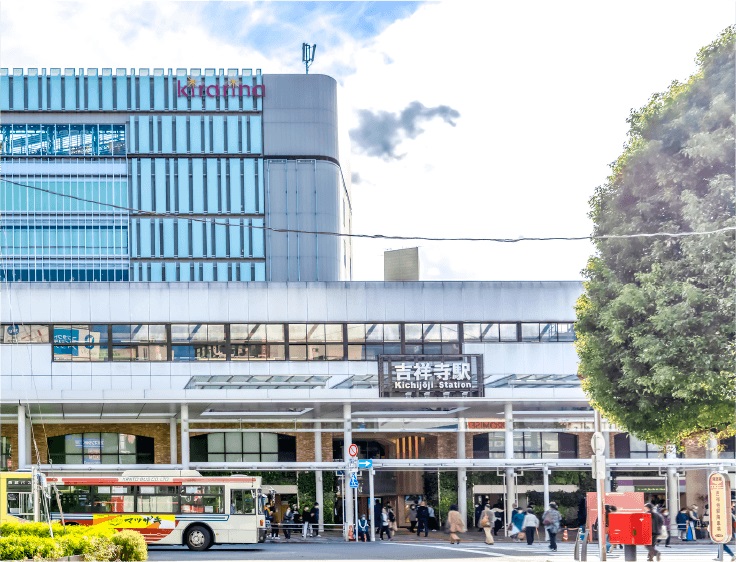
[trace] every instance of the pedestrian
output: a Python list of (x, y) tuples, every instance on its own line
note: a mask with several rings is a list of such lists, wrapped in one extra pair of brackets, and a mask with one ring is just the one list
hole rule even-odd
[(676, 523), (677, 525), (679, 538), (682, 540), (687, 540), (686, 536), (688, 527), (688, 519), (687, 510), (684, 506), (683, 508), (681, 508), (676, 516)]
[(495, 518), (493, 530), (493, 535), (497, 536), (498, 532), (503, 528), (503, 524), (504, 514), (503, 507), (500, 503), (496, 503), (493, 508)]
[(492, 532), (495, 522), (495, 514), (490, 508), (490, 506), (486, 505), (481, 513), (481, 516), (479, 521), (479, 525), (485, 533), (485, 544), (492, 545), (494, 544), (494, 540)]
[(427, 505), (429, 521), (428, 524), (430, 531), (438, 531), (438, 524), (436, 516), (435, 510), (432, 505)]
[(310, 510), (306, 505), (302, 511), (302, 538), (305, 539), (309, 536), (311, 536), (311, 529)]
[(459, 512), (457, 504), (452, 504), (447, 515), (447, 524), (450, 535), (450, 544), (460, 543), (460, 539), (457, 533), (461, 533), (465, 532), (465, 525)]
[(662, 511), (662, 515), (664, 523), (664, 530), (666, 531), (667, 535), (665, 542), (665, 547), (670, 547), (671, 534), (670, 533), (671, 519), (668, 508), (664, 508)]
[(706, 503), (704, 506), (704, 509), (702, 517), (701, 522), (702, 527), (706, 529), (709, 527), (710, 519), (709, 508), (709, 504)]
[(359, 520), (357, 525), (358, 535), (358, 542), (367, 542), (368, 536), (369, 523), (368, 522), (365, 514), (362, 514)]
[(479, 523), (480, 517), (483, 510), (483, 506), (479, 500), (475, 506), (474, 515), (474, 526), (479, 530), (477, 531), (482, 532), (482, 528), (480, 528)]
[(319, 514), (320, 512), (319, 503), (315, 503), (310, 511), (310, 535), (317, 537), (319, 536)]
[(283, 523), (284, 527), (283, 530), (285, 539), (289, 540), (291, 536), (291, 532), (294, 522), (294, 513), (292, 510), (291, 506), (288, 506), (283, 518)]
[(387, 508), (383, 508), (381, 511), (380, 539), (383, 541), (384, 533), (386, 534), (389, 541), (393, 540), (392, 539), (390, 527), (390, 522), (388, 510)]
[(417, 536), (420, 536), (421, 532), (424, 531), (424, 536), (427, 537), (429, 528), (429, 509), (427, 506), (425, 501), (422, 501), (416, 511), (418, 527), (417, 525)]
[(410, 532), (413, 533), (416, 529), (418, 517), (417, 514), (417, 506), (413, 503), (409, 508), (408, 518), (410, 525)]
[(387, 505), (387, 509), (389, 522), (389, 527), (394, 534), (395, 535), (398, 529), (395, 514), (392, 507), (389, 505)]
[(515, 508), (512, 513), (512, 520), (510, 524), (510, 531), (509, 536), (513, 538), (514, 537), (521, 539), (518, 535), (522, 532), (525, 513), (519, 508)]
[(696, 530), (700, 524), (700, 520), (698, 512), (698, 505), (693, 504), (688, 512), (688, 529), (687, 536), (689, 540), (697, 541), (697, 532)]
[(662, 530), (664, 524), (664, 520), (661, 514), (656, 511), (652, 503), (648, 503), (644, 506), (651, 515), (651, 525), (652, 531), (651, 544), (644, 545), (648, 552), (648, 556), (647, 560), (651, 562), (655, 560), (659, 561), (661, 556), (660, 552), (656, 550), (656, 541)]
[(526, 537), (527, 545), (532, 545), (534, 541), (535, 535), (539, 525), (539, 520), (535, 514), (530, 506), (526, 511), (523, 521), (523, 531)]
[(549, 549), (553, 551), (557, 551), (557, 547), (556, 536), (559, 531), (561, 524), (561, 515), (557, 508), (556, 502), (550, 502), (549, 507), (542, 517), (542, 522), (549, 537)]
[(382, 505), (376, 502), (373, 507), (374, 511), (373, 512), (373, 516), (372, 523), (375, 529), (376, 534), (379, 533), (382, 526)]

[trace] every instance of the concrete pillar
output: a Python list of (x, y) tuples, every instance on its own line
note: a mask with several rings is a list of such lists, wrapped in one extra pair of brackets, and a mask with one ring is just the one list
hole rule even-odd
[(343, 534), (346, 541), (348, 540), (348, 526), (352, 525), (355, 533), (355, 524), (353, 490), (349, 485), (350, 476), (348, 471), (349, 451), (349, 447), (352, 442), (352, 430), (351, 407), (350, 403), (343, 405), (344, 435), (343, 458), (345, 464), (345, 485), (343, 490), (343, 494), (345, 501)]
[[(323, 473), (321, 470), (317, 470), (315, 474), (316, 489), (315, 494), (315, 500), (319, 505), (319, 511), (318, 530), (321, 535), (324, 531), (324, 510), (323, 477)], [(322, 462), (322, 441), (321, 422), (316, 422), (315, 425), (314, 441), (315, 451), (315, 462), (318, 463)]]
[[(505, 511), (506, 515), (505, 528), (508, 534), (509, 523), (511, 523), (513, 510), (516, 499), (515, 471), (513, 466), (505, 469), (506, 493)], [(513, 445), (514, 439), (513, 430), (513, 413), (512, 404), (508, 403), (504, 405), (505, 427), (505, 459), (514, 459), (514, 450)]]
[(18, 464), (17, 469), (22, 470), (29, 464), (26, 429), (26, 409), (24, 405), (20, 404), (19, 403), (17, 411), (18, 457)]
[(189, 415), (188, 404), (181, 404), (181, 463), (183, 469), (189, 469), (190, 457), (189, 428)]
[[(459, 512), (463, 521), (467, 522), (467, 469), (464, 467), (458, 469), (457, 473), (458, 487), (458, 506)], [(466, 430), (466, 422), (465, 418), (458, 418), (457, 445), (457, 459), (462, 460), (466, 460), (466, 448), (465, 444)]]
[(175, 417), (171, 417), (170, 420), (170, 462), (173, 466), (178, 463), (178, 452), (177, 429), (177, 421)]
[(717, 459), (719, 455), (718, 451), (719, 443), (712, 433), (711, 433), (708, 440), (707, 444), (706, 453), (706, 458), (711, 459)]
[[(667, 496), (666, 501), (670, 516), (670, 527), (668, 530), (671, 537), (678, 537), (678, 531), (676, 517), (680, 507), (679, 502), (679, 475), (674, 466), (667, 466)], [(673, 445), (666, 446), (666, 458), (671, 462), (675, 462), (676, 456), (676, 449)]]

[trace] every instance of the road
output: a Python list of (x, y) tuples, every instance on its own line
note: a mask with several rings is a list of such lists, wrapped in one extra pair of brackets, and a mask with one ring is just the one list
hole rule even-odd
[[(431, 538), (424, 542), (403, 542), (347, 543), (332, 540), (303, 542), (299, 539), (288, 542), (280, 541), (259, 545), (235, 546), (217, 546), (203, 552), (194, 552), (182, 547), (149, 547), (149, 561), (179, 561), (186, 562), (244, 560), (260, 560), (292, 562), (296, 560), (315, 560), (322, 561), (343, 560), (353, 562), (374, 562), (382, 560), (400, 561), (411, 560), (484, 560), (522, 562), (573, 561), (573, 543), (561, 543), (557, 553), (549, 552), (546, 543), (531, 545), (503, 542), (488, 546), (480, 542), (471, 542), (454, 545)], [(671, 561), (696, 562), (713, 560), (718, 550), (715, 545), (703, 541), (693, 544), (673, 544), (672, 548), (660, 548), (663, 562)], [(624, 562), (623, 550), (617, 550), (607, 558), (613, 562)], [(598, 562), (597, 550), (590, 548), (588, 562)], [(638, 561), (646, 561), (646, 551), (641, 546), (638, 550)], [(724, 561), (729, 562), (730, 557), (725, 557)]]

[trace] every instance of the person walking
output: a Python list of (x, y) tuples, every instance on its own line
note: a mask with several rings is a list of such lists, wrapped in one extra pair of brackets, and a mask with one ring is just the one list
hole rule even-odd
[(383, 509), (381, 503), (376, 502), (374, 505), (374, 509), (372, 523), (375, 529), (376, 534), (380, 533), (380, 530), (382, 526), (382, 513)]
[(688, 512), (688, 531), (686, 536), (691, 537), (687, 540), (697, 541), (697, 532), (696, 530), (700, 524), (700, 518), (698, 512), (698, 505), (693, 504)]
[(493, 535), (497, 536), (498, 532), (503, 528), (503, 524), (504, 514), (503, 507), (500, 503), (496, 503), (492, 509), (494, 513), (495, 518), (493, 530)]
[(387, 505), (387, 509), (389, 522), (389, 529), (393, 532), (394, 536), (398, 530), (398, 527), (395, 514), (393, 509), (391, 505)]
[(479, 525), (485, 533), (485, 544), (492, 545), (494, 544), (494, 540), (492, 532), (495, 522), (495, 514), (488, 505), (486, 505), (480, 516)]
[(319, 503), (315, 503), (310, 511), (310, 536), (319, 537), (319, 516), (320, 510)]
[(518, 538), (518, 540), (523, 540), (518, 536), (522, 532), (525, 513), (519, 508), (515, 508), (512, 513), (511, 529), (510, 530), (509, 536)]
[(557, 551), (557, 547), (556, 536), (559, 531), (561, 524), (561, 515), (557, 508), (556, 502), (550, 502), (548, 509), (544, 513), (542, 517), (542, 523), (548, 533), (549, 539), (549, 549), (553, 551)]
[(681, 508), (676, 516), (676, 523), (677, 525), (679, 538), (682, 540), (687, 540), (686, 536), (688, 525), (688, 519), (687, 510), (684, 506), (683, 508)]
[(294, 513), (289, 505), (286, 511), (283, 518), (283, 531), (285, 539), (290, 539), (291, 535), (291, 531), (294, 524)]
[(465, 532), (465, 525), (459, 512), (457, 504), (452, 504), (447, 515), (447, 524), (450, 535), (450, 544), (460, 543), (460, 539), (457, 533), (461, 533)]
[(482, 530), (482, 528), (480, 528), (479, 523), (480, 517), (483, 510), (483, 506), (479, 499), (476, 505), (475, 504), (474, 517), (474, 524), (480, 533)]
[(305, 506), (302, 511), (302, 538), (305, 539), (309, 536), (311, 536), (311, 525), (310, 512), (309, 507)]
[(417, 519), (417, 536), (420, 536), (421, 532), (424, 531), (424, 536), (427, 537), (429, 528), (429, 510), (427, 506), (425, 501), (422, 501), (416, 511)]
[(539, 520), (534, 513), (532, 508), (527, 508), (526, 513), (523, 520), (522, 529), (525, 534), (527, 545), (533, 545), (535, 534), (538, 528), (539, 524)]
[(367, 542), (368, 536), (369, 524), (366, 518), (366, 514), (362, 514), (357, 524), (358, 536), (358, 542)]
[(651, 527), (652, 531), (651, 544), (644, 545), (648, 552), (647, 561), (651, 562), (655, 560), (659, 561), (661, 557), (661, 553), (656, 548), (657, 539), (661, 532), (664, 524), (664, 520), (661, 514), (656, 511), (652, 503), (648, 503), (644, 506), (651, 515)]
[(432, 531), (438, 531), (438, 524), (436, 516), (435, 509), (430, 505), (427, 506), (428, 512), (428, 518), (429, 516), (428, 523), (429, 529)]
[(384, 541), (384, 533), (386, 534), (389, 541), (393, 540), (392, 539), (390, 527), (389, 513), (387, 508), (382, 508), (381, 513), (380, 539)]
[(417, 506), (413, 503), (409, 508), (408, 516), (410, 527), (410, 532), (413, 533), (417, 526), (418, 517), (417, 514)]
[(665, 547), (670, 547), (671, 534), (670, 533), (671, 518), (669, 512), (670, 511), (666, 508), (662, 510), (662, 515), (664, 523), (664, 528), (667, 533), (667, 537), (665, 541)]

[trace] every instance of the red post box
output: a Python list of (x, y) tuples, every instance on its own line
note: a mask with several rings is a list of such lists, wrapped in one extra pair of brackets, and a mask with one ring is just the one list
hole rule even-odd
[(652, 534), (651, 513), (624, 513), (610, 512), (608, 518), (608, 525), (609, 541), (611, 544), (632, 545), (647, 545), (652, 543)]

